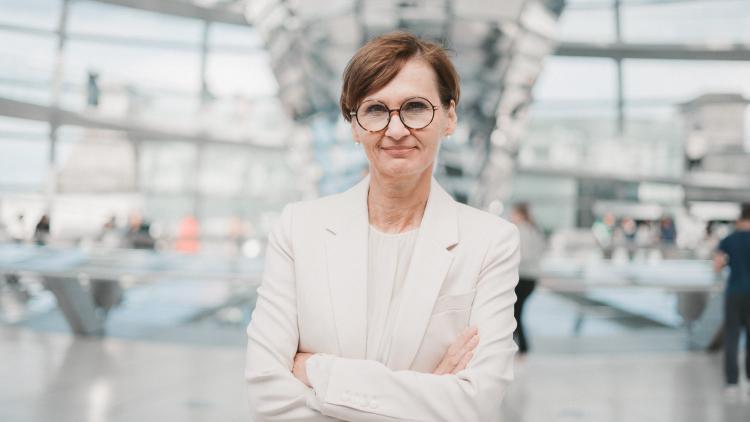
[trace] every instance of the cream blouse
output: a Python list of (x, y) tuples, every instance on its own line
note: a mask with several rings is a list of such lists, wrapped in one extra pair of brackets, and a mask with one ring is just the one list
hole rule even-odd
[(418, 228), (407, 232), (392, 234), (382, 233), (370, 225), (368, 247), (368, 259), (367, 298), (368, 306), (366, 354), (366, 359), (385, 363), (388, 358), (395, 320), (401, 303), (401, 293), (412, 256), (418, 232)]
[[(401, 303), (401, 293), (409, 267), (419, 229), (394, 234), (382, 233), (370, 225), (368, 240), (367, 323), (366, 359), (385, 363), (388, 359), (396, 317)], [(321, 354), (316, 354), (306, 361), (306, 373), (311, 383), (324, 392), (328, 382), (333, 356)]]

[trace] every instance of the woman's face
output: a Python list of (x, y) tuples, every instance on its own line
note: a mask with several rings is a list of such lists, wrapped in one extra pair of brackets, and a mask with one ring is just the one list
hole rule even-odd
[(370, 170), (386, 177), (410, 176), (419, 175), (427, 171), (431, 174), (440, 141), (443, 137), (453, 133), (457, 121), (454, 101), (447, 107), (441, 104), (435, 72), (429, 64), (419, 59), (410, 59), (403, 67), (393, 80), (381, 89), (366, 96), (361, 102), (378, 101), (392, 110), (397, 109), (407, 100), (417, 97), (421, 97), (438, 107), (430, 124), (421, 129), (409, 129), (404, 125), (396, 112), (392, 113), (388, 127), (378, 132), (368, 132), (358, 124), (356, 118), (352, 119), (353, 138), (362, 144), (370, 164)]

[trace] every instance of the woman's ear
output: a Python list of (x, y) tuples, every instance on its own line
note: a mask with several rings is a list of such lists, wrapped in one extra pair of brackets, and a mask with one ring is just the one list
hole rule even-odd
[(449, 105), (447, 109), (447, 122), (444, 136), (448, 136), (452, 135), (455, 130), (457, 124), (457, 120), (456, 105), (454, 100), (451, 100)]

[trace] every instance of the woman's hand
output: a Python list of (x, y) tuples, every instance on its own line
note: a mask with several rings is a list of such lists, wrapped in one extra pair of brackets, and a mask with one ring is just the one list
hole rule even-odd
[[(459, 336), (446, 352), (441, 361), (432, 373), (437, 375), (454, 374), (466, 368), (466, 367), (473, 356), (473, 352), (479, 343), (478, 329), (475, 327), (469, 327)], [(309, 353), (299, 352), (295, 356), (292, 371), (294, 376), (308, 387), (311, 387), (306, 371), (306, 362), (313, 354)]]
[(433, 374), (439, 375), (450, 374), (454, 374), (466, 368), (466, 367), (473, 356), (473, 352), (479, 343), (478, 329), (475, 327), (468, 327), (455, 341), (446, 352), (442, 359), (433, 372)]
[(298, 352), (295, 356), (292, 371), (293, 375), (299, 380), (307, 386), (312, 387), (307, 377), (306, 368), (306, 360), (314, 355), (311, 353)]

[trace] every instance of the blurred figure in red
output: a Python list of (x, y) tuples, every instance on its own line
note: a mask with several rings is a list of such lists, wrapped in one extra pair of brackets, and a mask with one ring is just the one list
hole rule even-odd
[(175, 244), (175, 251), (186, 253), (194, 253), (198, 252), (200, 248), (199, 235), (199, 224), (197, 219), (193, 215), (188, 215), (183, 218), (179, 224), (177, 238)]

